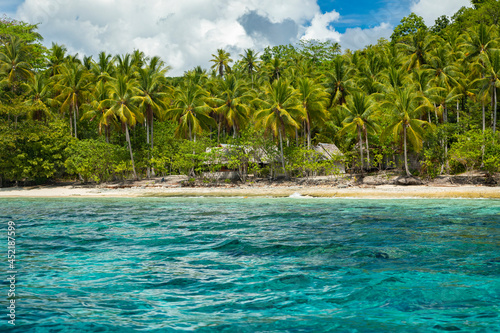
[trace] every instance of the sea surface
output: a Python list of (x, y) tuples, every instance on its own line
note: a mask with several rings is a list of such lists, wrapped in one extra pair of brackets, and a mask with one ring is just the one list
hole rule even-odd
[[(284, 199), (206, 198), (148, 198), (114, 199), (67, 198), (63, 199), (0, 199), (2, 275), (0, 297), (0, 332), (395, 332), (500, 332), (500, 200), (372, 200), (288, 198)], [(9, 325), (7, 303), (7, 227), (9, 220), (15, 223), (16, 271), (16, 326)]]

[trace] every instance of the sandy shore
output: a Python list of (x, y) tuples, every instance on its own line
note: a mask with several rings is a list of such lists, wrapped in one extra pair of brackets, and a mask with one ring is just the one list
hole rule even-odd
[(500, 199), (500, 187), (470, 186), (402, 186), (386, 185), (366, 187), (355, 186), (346, 188), (340, 188), (329, 186), (290, 186), (266, 185), (264, 186), (238, 186), (216, 187), (198, 187), (194, 188), (174, 186), (134, 186), (123, 188), (68, 186), (52, 186), (5, 188), (0, 189), (0, 198), (14, 198), (18, 197), (29, 198), (87, 197), (91, 198), (104, 197), (291, 197), (298, 197), (302, 196), (317, 197), (362, 198), (462, 198), (481, 198)]

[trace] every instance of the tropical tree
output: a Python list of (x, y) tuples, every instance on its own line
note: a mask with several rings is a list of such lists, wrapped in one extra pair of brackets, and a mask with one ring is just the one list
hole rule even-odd
[(354, 88), (354, 71), (345, 60), (342, 56), (339, 56), (333, 60), (331, 72), (327, 72), (325, 80), (326, 91), (330, 94), (329, 108), (333, 105), (340, 105), (344, 104), (347, 96)]
[(300, 102), (305, 123), (304, 129), (307, 136), (307, 146), (309, 150), (311, 147), (311, 136), (312, 131), (311, 127), (313, 122), (319, 123), (327, 118), (327, 113), (326, 106), (328, 102), (328, 95), (320, 84), (315, 83), (312, 79), (306, 78), (301, 78), (298, 82), (297, 87), (298, 97), (297, 97)]
[(87, 119), (91, 121), (97, 120), (98, 126), (98, 131), (100, 135), (104, 132), (106, 143), (109, 143), (111, 130), (113, 127), (120, 130), (120, 127), (116, 120), (115, 113), (103, 102), (109, 98), (108, 93), (108, 88), (103, 80), (96, 83), (91, 92), (91, 97), (89, 98), (87, 103), (83, 104), (81, 108), (83, 112), (82, 119)]
[[(217, 97), (212, 98), (212, 100), (218, 107), (215, 108), (215, 112), (220, 115), (233, 130), (233, 137), (236, 138), (239, 130), (249, 115), (250, 110), (248, 101), (251, 101), (251, 95), (243, 80), (237, 78), (233, 75), (227, 75), (225, 80), (219, 80), (217, 89), (218, 91)], [(219, 120), (218, 129), (218, 142), (219, 138), (221, 122)]]
[(224, 77), (225, 72), (230, 72), (231, 70), (230, 65), (228, 65), (234, 61), (231, 58), (229, 53), (222, 49), (218, 49), (216, 54), (212, 54), (213, 59), (209, 60), (214, 63), (211, 68), (216, 70), (217, 71), (218, 71), (220, 77)]
[(75, 62), (65, 62), (61, 67), (61, 72), (53, 77), (56, 83), (55, 90), (59, 92), (56, 98), (61, 104), (60, 108), (62, 113), (69, 111), (70, 127), (73, 127), (73, 132), (76, 139), (77, 137), (77, 120), (79, 112), (79, 107), (85, 100), (85, 95), (90, 91), (92, 80), (92, 76), (83, 65)]
[(114, 60), (112, 56), (103, 51), (98, 54), (98, 60), (93, 62), (91, 70), (94, 75), (98, 81), (102, 81), (107, 82), (111, 76), (113, 76), (115, 71)]
[(26, 89), (27, 99), (25, 102), (26, 105), (30, 106), (30, 111), (28, 112), (30, 119), (41, 121), (44, 117), (48, 118), (52, 118), (51, 105), (53, 105), (51, 84), (49, 84), (49, 80), (44, 73), (39, 72), (30, 77), (28, 81), (25, 85)]
[(187, 137), (191, 140), (196, 141), (196, 133), (202, 133), (203, 129), (214, 123), (213, 119), (209, 115), (211, 108), (206, 104), (206, 100), (209, 96), (209, 93), (204, 89), (197, 85), (189, 84), (186, 86), (180, 86), (175, 89), (173, 100), (173, 107), (167, 110), (166, 114), (167, 118), (174, 119), (178, 124), (176, 130), (176, 136)]
[[(167, 109), (167, 94), (165, 91), (166, 81), (164, 75), (168, 69), (164, 69), (155, 62), (153, 67), (140, 68), (138, 71), (138, 79), (140, 94), (138, 97), (140, 103), (140, 107), (144, 114), (146, 122), (146, 140), (150, 148), (152, 152), (154, 148), (154, 117), (155, 115), (162, 120), (164, 111)], [(148, 166), (148, 178), (150, 175), (150, 171)]]
[(141, 123), (144, 121), (144, 117), (137, 105), (137, 97), (140, 93), (135, 80), (125, 75), (118, 75), (116, 79), (113, 79), (107, 83), (107, 87), (109, 98), (101, 102), (100, 108), (104, 109), (109, 108), (109, 109), (121, 123), (122, 128), (125, 132), (132, 165), (134, 179), (137, 179), (137, 175), (136, 171), (129, 132), (129, 127), (134, 127), (137, 123)]
[(272, 131), (275, 137), (278, 137), (279, 141), (280, 153), (283, 169), (286, 173), (284, 158), (283, 147), (283, 138), (289, 129), (295, 129), (300, 127), (300, 119), (304, 117), (303, 111), (295, 89), (284, 79), (280, 79), (268, 84), (264, 87), (264, 95), (255, 100), (259, 107), (255, 117), (256, 121), (264, 128)]
[(361, 163), (361, 169), (364, 170), (363, 135), (365, 141), (367, 153), (367, 166), (369, 169), (370, 163), (369, 146), (368, 135), (368, 131), (376, 132), (378, 128), (376, 121), (376, 117), (375, 113), (377, 104), (372, 98), (362, 93), (355, 93), (352, 95), (347, 97), (347, 102), (341, 106), (347, 115), (343, 122), (344, 126), (338, 135), (342, 136), (347, 133), (357, 132)]
[(389, 124), (381, 134), (381, 142), (390, 134), (396, 142), (402, 137), (403, 141), (404, 157), (404, 165), (407, 176), (411, 176), (408, 166), (407, 150), (408, 140), (417, 152), (422, 148), (422, 141), (424, 133), (424, 126), (428, 125), (429, 123), (420, 119), (421, 115), (425, 113), (428, 108), (432, 107), (428, 101), (414, 91), (413, 87), (397, 88), (389, 97), (387, 101), (382, 104), (390, 112), (389, 117)]
[(64, 45), (60, 45), (53, 42), (48, 54), (46, 63), (47, 69), (49, 76), (53, 76), (59, 74), (60, 74), (60, 68), (66, 60), (66, 54), (67, 50)]
[(13, 93), (18, 93), (18, 88), (21, 82), (29, 78), (32, 74), (31, 70), (32, 66), (27, 61), (28, 56), (25, 51), (23, 41), (19, 38), (11, 35), (0, 52), (0, 76), (1, 82), (6, 83)]

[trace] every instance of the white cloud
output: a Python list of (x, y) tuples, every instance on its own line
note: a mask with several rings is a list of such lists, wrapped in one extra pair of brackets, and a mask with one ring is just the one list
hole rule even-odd
[[(209, 68), (209, 60), (219, 47), (234, 50), (233, 59), (237, 59), (245, 48), (262, 49), (272, 42), (281, 41), (277, 36), (283, 31), (298, 31), (298, 26), (310, 21), (320, 10), (315, 0), (278, 0), (270, 2), (263, 0), (191, 0), (187, 1), (167, 0), (145, 0), (141, 2), (133, 0), (88, 0), (84, 2), (79, 0), (26, 0), (19, 6), (16, 17), (31, 23), (40, 23), (39, 30), (44, 37), (47, 47), (53, 42), (66, 45), (69, 52), (96, 56), (101, 50), (113, 54), (122, 54), (138, 49), (149, 55), (158, 55), (173, 68), (169, 75), (178, 75), (198, 65)], [(257, 34), (249, 33), (251, 27), (242, 25), (238, 20), (252, 11), (273, 28), (270, 36), (266, 36), (266, 31), (262, 30)], [(296, 39), (296, 35), (290, 35), (291, 39)], [(282, 42), (289, 43), (289, 39)]]
[(309, 27), (307, 27), (303, 36), (302, 39), (316, 39), (321, 41), (332, 40), (338, 42), (340, 41), (341, 34), (336, 31), (331, 27), (331, 23), (332, 23), (340, 18), (340, 14), (336, 11), (332, 11), (324, 14), (318, 13), (314, 16)]
[(465, 6), (470, 7), (471, 5), (470, 0), (417, 0), (410, 7), (411, 11), (420, 16), (422, 16), (427, 26), (433, 26), (437, 18), (443, 15), (451, 16), (457, 12), (461, 7)]
[(363, 48), (364, 46), (376, 44), (380, 38), (384, 38), (389, 39), (393, 31), (393, 27), (387, 23), (383, 23), (378, 26), (368, 29), (355, 28), (351, 29), (346, 29), (345, 33), (341, 35), (340, 43), (343, 49), (357, 50)]
[[(149, 56), (158, 55), (173, 68), (169, 75), (178, 75), (199, 65), (208, 69), (211, 65), (209, 61), (219, 47), (230, 51), (235, 61), (247, 47), (259, 51), (270, 45), (296, 43), (300, 38), (337, 41), (345, 48), (357, 49), (376, 42), (379, 38), (390, 36), (392, 28), (388, 23), (382, 23), (369, 29), (347, 29), (343, 35), (334, 29), (333, 24), (341, 18), (337, 11), (322, 13), (316, 0), (166, 0), (25, 0), (17, 9), (16, 18), (31, 23), (40, 23), (39, 29), (48, 47), (53, 42), (66, 45), (70, 54), (96, 55), (103, 50), (113, 55), (129, 53), (138, 48)], [(420, 0), (412, 4), (412, 10), (428, 19), (432, 13), (450, 14), (468, 0)], [(387, 18), (399, 13), (402, 5), (389, 7), (375, 15), (381, 16), (379, 22), (393, 22)]]

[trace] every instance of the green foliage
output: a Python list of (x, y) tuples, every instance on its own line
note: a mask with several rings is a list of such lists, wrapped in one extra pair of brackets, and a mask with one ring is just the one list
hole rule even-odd
[(398, 26), (394, 30), (393, 34), (391, 36), (391, 40), (393, 43), (402, 42), (407, 42), (408, 38), (415, 34), (420, 30), (426, 30), (427, 28), (422, 17), (419, 16), (412, 12), (409, 16), (403, 18)]
[(40, 183), (57, 176), (62, 175), (64, 161), (66, 156), (65, 151), (70, 139), (68, 128), (62, 122), (53, 122), (48, 124), (39, 122), (22, 122), (16, 128), (4, 124), (0, 126), (0, 176), (3, 180), (19, 182), (19, 181)]
[(462, 166), (467, 171), (471, 171), (479, 168), (485, 171), (492, 172), (500, 172), (500, 139), (498, 133), (494, 135), (491, 130), (487, 130), (484, 134), (479, 130), (472, 130), (461, 135), (457, 135), (457, 141), (450, 147), (450, 159), (456, 171), (460, 171)]
[(432, 32), (436, 34), (438, 34), (450, 25), (451, 22), (447, 15), (442, 15), (435, 20), (435, 24), (431, 29)]
[(98, 183), (111, 180), (126, 178), (132, 169), (130, 164), (127, 160), (127, 149), (98, 140), (80, 140), (72, 139), (66, 150), (67, 158), (64, 164), (69, 174), (82, 176), (84, 182), (93, 181)]
[(19, 21), (3, 16), (0, 20), (0, 44), (4, 44), (8, 42), (11, 36), (19, 37), (23, 42), (25, 50), (28, 55), (28, 61), (34, 68), (42, 68), (44, 61), (44, 56), (47, 50), (41, 43), (44, 38), (36, 31), (38, 28), (38, 24), (34, 25)]

